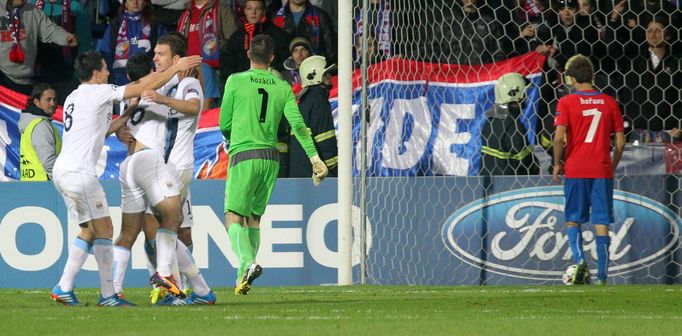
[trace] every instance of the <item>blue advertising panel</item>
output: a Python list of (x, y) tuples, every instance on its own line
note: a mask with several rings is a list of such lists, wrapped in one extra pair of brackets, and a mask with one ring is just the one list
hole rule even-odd
[[(562, 187), (553, 183), (546, 177), (381, 177), (368, 179), (368, 282), (381, 284), (477, 285), (482, 284), (559, 284), (563, 272), (572, 263), (564, 232)], [(338, 263), (337, 250), (337, 181), (331, 178), (315, 189), (310, 179), (279, 179), (262, 222), (262, 236), (258, 259), (265, 270), (260, 285), (312, 285), (336, 283)], [(618, 178), (614, 198), (615, 221), (611, 226), (610, 283), (681, 283), (682, 252), (679, 247), (682, 224), (676, 204), (680, 204), (680, 179), (676, 176), (637, 176)], [(53, 286), (58, 280), (66, 261), (69, 245), (80, 229), (74, 224), (67, 225), (65, 205), (51, 183), (27, 183), (9, 182), (0, 184), (0, 260), (0, 288), (44, 288)], [(206, 180), (192, 183), (194, 258), (211, 286), (230, 286), (234, 285), (236, 260), (223, 224), (224, 181)], [(124, 287), (147, 286), (146, 258), (140, 239), (134, 244)], [(119, 184), (112, 181), (104, 181), (116, 237), (121, 217)], [(95, 260), (91, 255), (77, 279), (77, 287), (98, 287)], [(594, 273), (596, 255), (593, 236), (589, 223), (583, 229), (584, 249)], [(358, 258), (354, 255), (354, 277), (357, 282)]]
[[(311, 179), (288, 179), (278, 181), (269, 206), (262, 219), (262, 236), (258, 259), (266, 271), (259, 281), (261, 285), (291, 285), (337, 283), (336, 202), (336, 181), (330, 178), (315, 189)], [(51, 183), (34, 182), (30, 183), (8, 182), (0, 184), (0, 193), (3, 197), (0, 210), (0, 287), (19, 288), (51, 287), (58, 281), (66, 261), (69, 244), (79, 232), (77, 224), (67, 225), (64, 202)], [(199, 180), (192, 183), (194, 257), (208, 283), (214, 286), (233, 286), (236, 278), (237, 259), (231, 251), (229, 239), (223, 225), (224, 180)], [(141, 236), (133, 247), (124, 285), (128, 287), (147, 286), (149, 277)], [(114, 238), (120, 230), (120, 185), (113, 181), (103, 181), (115, 229)], [(77, 287), (98, 287), (98, 280), (94, 256), (90, 256), (77, 279)]]

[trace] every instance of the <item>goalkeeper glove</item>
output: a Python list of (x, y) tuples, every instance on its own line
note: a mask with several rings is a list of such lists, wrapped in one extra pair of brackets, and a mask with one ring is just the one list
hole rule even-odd
[(328, 168), (320, 158), (318, 154), (309, 159), (311, 161), (313, 174), (312, 177), (314, 186), (318, 186), (323, 179), (327, 176), (328, 172)]

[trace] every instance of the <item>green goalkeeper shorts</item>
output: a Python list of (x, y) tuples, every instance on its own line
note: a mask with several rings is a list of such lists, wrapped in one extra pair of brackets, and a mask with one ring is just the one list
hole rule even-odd
[(253, 214), (262, 216), (265, 211), (268, 202), (271, 196), (279, 170), (279, 162), (275, 160), (263, 159), (249, 159), (238, 163), (228, 168), (228, 175), (226, 183), (226, 195), (224, 208), (225, 212), (229, 211), (245, 217), (249, 217)]

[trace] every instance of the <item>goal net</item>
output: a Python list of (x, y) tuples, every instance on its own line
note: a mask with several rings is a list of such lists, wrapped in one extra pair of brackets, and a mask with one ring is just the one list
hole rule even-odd
[[(367, 17), (363, 18), (363, 1), (354, 1), (353, 167), (355, 179), (354, 204), (360, 209), (366, 204), (367, 242), (364, 265), (355, 264), (353, 281), (359, 282), (363, 271), (368, 284), (490, 285), (505, 284), (560, 284), (565, 269), (573, 263), (564, 230), (563, 187), (551, 181), (551, 141), (556, 100), (572, 91), (561, 79), (567, 59), (579, 52), (589, 57), (595, 65), (595, 86), (618, 99), (625, 118), (628, 143), (615, 180), (614, 211), (615, 221), (611, 226), (609, 283), (680, 283), (680, 246), (679, 189), (680, 147), (676, 142), (681, 115), (678, 31), (680, 11), (669, 1), (633, 2), (629, 7), (609, 1), (537, 1), (460, 1), (368, 0)], [(522, 107), (516, 112), (500, 101), (496, 104), (495, 85), (500, 77), (514, 71), (527, 79)], [(592, 273), (596, 275), (596, 248), (590, 223), (583, 225), (584, 248)], [(355, 239), (359, 241), (360, 211), (354, 212)], [(367, 83), (367, 108), (363, 110), (362, 82)], [(362, 70), (363, 42), (366, 47), (366, 76)], [(359, 262), (360, 245), (356, 240), (354, 254)], [(499, 168), (499, 162), (511, 162), (513, 167)]]

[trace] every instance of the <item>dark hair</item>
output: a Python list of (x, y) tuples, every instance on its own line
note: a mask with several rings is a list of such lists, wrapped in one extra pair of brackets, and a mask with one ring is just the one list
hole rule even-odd
[(80, 81), (83, 82), (89, 81), (92, 77), (93, 71), (98, 70), (102, 70), (102, 65), (103, 57), (101, 53), (94, 51), (88, 51), (84, 53), (77, 56), (75, 63), (75, 70)]
[(152, 65), (150, 60), (146, 53), (141, 52), (135, 54), (128, 59), (126, 66), (126, 71), (128, 76), (132, 82), (136, 81), (150, 73), (152, 69)]
[(274, 53), (274, 42), (272, 38), (267, 35), (262, 34), (254, 37), (251, 43), (250, 49), (251, 53), (251, 61), (258, 64), (269, 65), (271, 61), (272, 56)]
[[(142, 15), (144, 23), (149, 23), (155, 19), (154, 16), (152, 5), (150, 0), (144, 0), (144, 6), (142, 10)], [(122, 17), (122, 15), (126, 10), (125, 4), (126, 0), (122, 0), (119, 9), (119, 17)]]
[(168, 45), (170, 48), (171, 56), (176, 56), (185, 57), (187, 48), (186, 38), (180, 34), (176, 32), (172, 32), (159, 38), (156, 44), (159, 45)]
[(267, 9), (265, 8), (266, 6), (266, 1), (264, 0), (243, 0), (242, 3), (244, 7), (246, 4), (246, 2), (253, 1), (261, 2), (263, 6), (264, 9)]
[(34, 86), (32, 91), (28, 99), (27, 104), (30, 106), (35, 104), (32, 102), (36, 99), (40, 100), (44, 92), (48, 90), (54, 90), (54, 89), (50, 84), (46, 83), (39, 83)]
[(657, 23), (658, 24), (662, 27), (662, 31), (664, 39), (664, 40), (668, 41), (671, 37), (671, 33), (669, 27), (669, 20), (667, 17), (660, 15), (656, 15), (645, 25), (645, 29), (648, 29), (649, 25), (653, 23)]
[(591, 60), (587, 57), (581, 54), (577, 54), (569, 59), (565, 67), (565, 74), (574, 78), (576, 83), (590, 83), (593, 81), (594, 73), (594, 68)]

